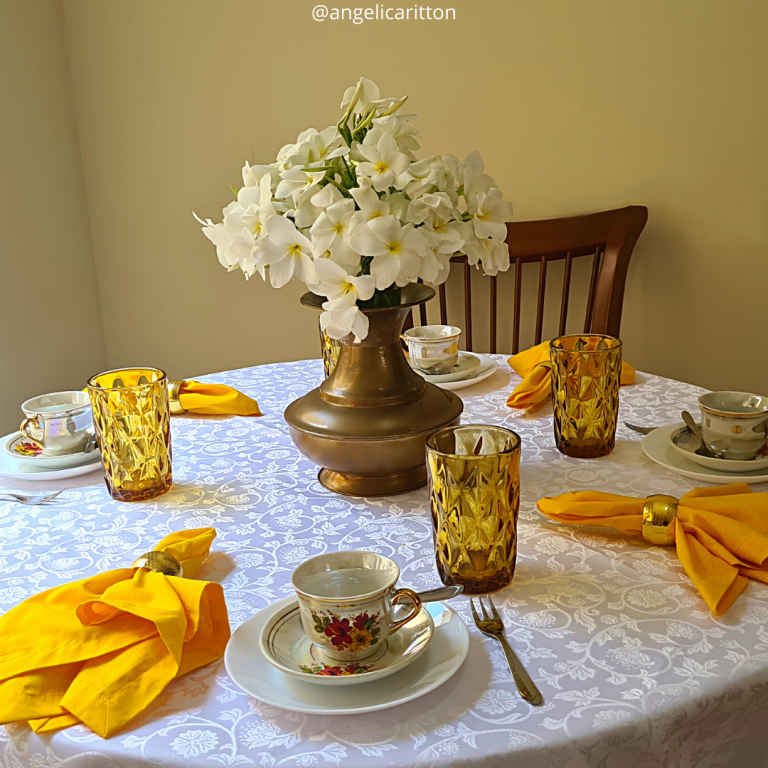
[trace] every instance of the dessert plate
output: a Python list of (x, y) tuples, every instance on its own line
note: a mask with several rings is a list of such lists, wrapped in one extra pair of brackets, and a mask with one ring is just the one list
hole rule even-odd
[(658, 464), (677, 473), (695, 480), (717, 484), (725, 484), (739, 482), (751, 484), (756, 483), (768, 482), (768, 469), (748, 472), (722, 472), (708, 469), (694, 462), (680, 454), (673, 446), (670, 440), (671, 434), (683, 426), (682, 422), (659, 427), (642, 439), (642, 449), (649, 458)]
[(481, 366), (481, 361), (478, 356), (472, 353), (462, 351), (458, 353), (458, 360), (449, 373), (443, 374), (428, 374), (415, 367), (414, 370), (418, 373), (426, 380), (434, 384), (442, 384), (466, 379), (473, 377)]
[(295, 601), (279, 611), (263, 626), (260, 637), (260, 650), (268, 662), (286, 674), (310, 683), (337, 686), (359, 684), (381, 679), (397, 672), (418, 659), (426, 650), (434, 634), (433, 619), (424, 606), (417, 616), (398, 631), (379, 643), (379, 648), (371, 656), (356, 662), (345, 662), (332, 659), (324, 654), (321, 649), (310, 641), (302, 626), (298, 601)]
[(433, 620), (434, 634), (422, 656), (407, 667), (383, 679), (374, 680), (366, 685), (338, 688), (310, 684), (305, 679), (286, 674), (269, 663), (261, 651), (259, 641), (263, 627), (277, 614), (283, 612), (295, 602), (295, 597), (289, 597), (256, 614), (246, 621), (234, 632), (225, 652), (225, 666), (232, 680), (248, 694), (269, 705), (296, 712), (327, 715), (343, 715), (377, 711), (403, 704), (426, 694), (443, 684), (461, 667), (469, 649), (469, 635), (461, 618), (450, 608), (440, 603), (431, 603), (423, 607)]
[(701, 446), (701, 442), (697, 436), (693, 434), (687, 426), (681, 425), (670, 434), (670, 442), (674, 449), (687, 459), (707, 468), (718, 472), (741, 473), (764, 470), (768, 470), (768, 456), (761, 455), (749, 460), (732, 460), (695, 453)]
[(96, 461), (101, 457), (94, 441), (91, 451), (52, 456), (45, 455), (41, 446), (29, 440), (20, 432), (16, 432), (3, 439), (6, 454), (13, 458), (35, 466), (43, 467), (50, 470), (55, 469), (63, 469), (88, 464)]

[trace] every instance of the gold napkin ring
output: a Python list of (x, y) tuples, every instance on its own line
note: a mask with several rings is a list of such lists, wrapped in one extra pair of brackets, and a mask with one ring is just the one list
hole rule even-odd
[(647, 497), (643, 509), (642, 534), (645, 540), (655, 545), (670, 546), (675, 544), (675, 528), (672, 524), (677, 514), (678, 499), (669, 495), (658, 494)]
[(183, 380), (168, 380), (167, 384), (169, 401), (169, 406), (171, 415), (178, 415), (186, 412), (184, 408), (180, 405), (179, 393), (181, 385), (184, 383)]
[(136, 567), (145, 568), (151, 571), (162, 573), (168, 576), (184, 577), (183, 567), (177, 559), (168, 553), (161, 551), (151, 551), (141, 555), (131, 566)]

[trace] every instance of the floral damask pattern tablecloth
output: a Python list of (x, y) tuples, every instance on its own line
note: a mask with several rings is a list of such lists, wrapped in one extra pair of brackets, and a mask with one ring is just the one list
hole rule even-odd
[[(512, 586), (498, 594), (511, 642), (545, 696), (545, 706), (533, 709), (518, 697), (499, 648), (472, 627), (465, 598), (453, 602), (471, 629), (471, 650), (463, 667), (448, 683), (420, 700), (376, 714), (346, 717), (305, 716), (262, 705), (236, 688), (220, 662), (176, 680), (132, 727), (106, 742), (80, 726), (40, 738), (22, 724), (0, 729), (0, 766), (124, 768), (141, 765), (185, 766), (526, 766), (751, 766), (768, 764), (768, 590), (753, 582), (724, 618), (713, 618), (683, 572), (672, 550), (625, 539), (608, 529), (574, 529), (545, 520), (534, 510), (537, 498), (570, 490), (593, 488), (641, 496), (654, 492), (682, 495), (693, 483), (654, 464), (641, 453), (640, 438), (621, 426), (615, 451), (604, 459), (585, 461), (566, 458), (555, 450), (549, 407), (521, 413), (504, 405), (515, 376), (498, 355), (502, 370), (486, 382), (466, 391), (464, 420), (500, 424), (518, 431), (523, 438), (522, 493), (517, 573)], [(206, 378), (230, 384), (259, 399), (264, 418), (177, 418), (172, 421), (174, 488), (158, 500), (135, 504), (112, 502), (97, 474), (80, 481), (93, 485), (67, 489), (56, 506), (32, 508), (0, 502), (0, 610), (4, 611), (35, 592), (128, 563), (172, 530), (211, 525), (219, 532), (212, 555), (198, 576), (223, 582), (233, 629), (255, 612), (290, 594), (289, 572), (306, 557), (338, 548), (372, 548), (400, 562), (404, 584), (420, 589), (437, 586), (426, 490), (386, 499), (348, 499), (326, 491), (316, 480), (317, 469), (292, 445), (281, 415), (286, 404), (320, 382), (322, 362), (304, 361), (234, 371)], [(676, 419), (682, 407), (695, 408), (696, 387), (640, 373), (636, 385), (622, 390), (622, 419), (653, 425)]]

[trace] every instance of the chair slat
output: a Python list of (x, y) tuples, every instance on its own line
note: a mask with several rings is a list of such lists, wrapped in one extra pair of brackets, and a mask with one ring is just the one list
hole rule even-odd
[(535, 337), (535, 345), (540, 344), (542, 339), (543, 321), (543, 315), (545, 299), (547, 264), (547, 257), (543, 256), (541, 260), (537, 306), (537, 311)]
[(513, 326), (513, 343), (512, 350), (513, 354), (517, 354), (519, 350), (520, 324), (521, 296), (522, 270), (522, 260), (518, 257), (515, 262), (515, 294), (514, 303)]
[(601, 248), (599, 245), (595, 250), (588, 297), (585, 320), (584, 333), (589, 333), (591, 328), (595, 299), (597, 280), (601, 258)]
[(559, 336), (565, 335), (566, 329), (567, 317), (571, 276), (572, 260), (572, 252), (568, 251), (566, 255), (566, 260), (563, 287), (563, 291), (559, 329)]
[(443, 326), (447, 324), (447, 312), (446, 293), (445, 284), (441, 284), (439, 287), (439, 300), (440, 318), (440, 322)]
[(495, 354), (497, 350), (497, 277), (493, 275), (490, 279), (490, 353)]
[(465, 293), (465, 316), (466, 338), (466, 350), (471, 352), (473, 348), (472, 317), (471, 308), (471, 267), (467, 259), (464, 261)]

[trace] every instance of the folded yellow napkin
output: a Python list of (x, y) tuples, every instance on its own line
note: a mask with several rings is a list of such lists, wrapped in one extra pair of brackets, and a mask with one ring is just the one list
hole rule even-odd
[(0, 617), (0, 724), (26, 720), (38, 734), (82, 722), (102, 737), (109, 737), (145, 709), (174, 678), (222, 657), (231, 632), (221, 584), (190, 579), (204, 560), (217, 533), (211, 527), (172, 533), (155, 547), (174, 556), (183, 566), (185, 578), (171, 577), (141, 568), (122, 568), (58, 587), (29, 598)]
[[(768, 583), (768, 493), (754, 493), (748, 484), (737, 483), (717, 487), (697, 488), (687, 493), (679, 500), (676, 517), (670, 525), (674, 527), (674, 541), (680, 562), (714, 615), (723, 615), (746, 586), (748, 577)], [(616, 528), (631, 536), (642, 536), (644, 499), (594, 491), (583, 491), (542, 498), (538, 503), (539, 512), (552, 519), (574, 525), (596, 525)]]
[(192, 380), (185, 380), (180, 383), (178, 391), (178, 400), (181, 407), (184, 411), (201, 414), (221, 414), (247, 416), (261, 416), (262, 414), (256, 401), (235, 389), (226, 385), (203, 383)]
[[(185, 412), (207, 414), (250, 416), (262, 416), (257, 401), (229, 386), (220, 384), (204, 383), (193, 380), (169, 380), (167, 384), (169, 396), (171, 416)], [(141, 374), (148, 375), (149, 371), (136, 369), (117, 372), (114, 377), (122, 380), (124, 386), (130, 387), (138, 385)], [(111, 385), (109, 374), (98, 377)]]
[[(549, 346), (550, 342), (546, 341), (509, 358), (508, 362), (511, 367), (523, 380), (510, 395), (507, 401), (507, 406), (515, 408), (527, 408), (538, 404), (550, 398), (551, 394), (551, 366)], [(635, 377), (635, 369), (626, 362), (622, 362), (620, 381), (622, 386), (634, 383)]]

